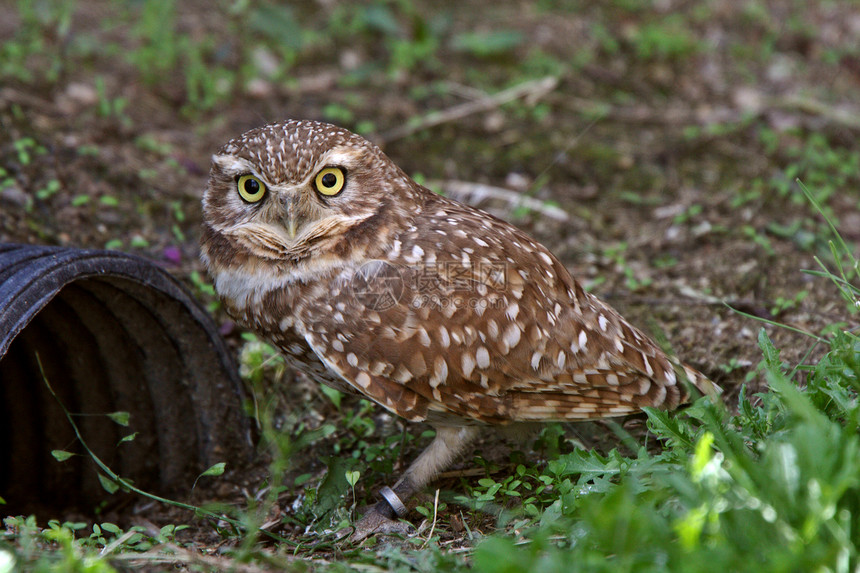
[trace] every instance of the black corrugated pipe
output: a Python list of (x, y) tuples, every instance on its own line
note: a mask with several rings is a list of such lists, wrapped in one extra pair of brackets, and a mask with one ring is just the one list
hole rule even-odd
[[(90, 510), (109, 496), (100, 485), (92, 461), (81, 455), (59, 464), (50, 453), (55, 449), (83, 452), (75, 440), (72, 428), (44, 381), (38, 365), (67, 409), (78, 415), (75, 419), (87, 443), (113, 470), (142, 488), (165, 494), (188, 490), (195, 476), (216, 462), (227, 461), (234, 466), (248, 460), (252, 449), (248, 422), (241, 409), (242, 389), (233, 360), (209, 315), (174, 277), (150, 261), (121, 252), (10, 244), (0, 244), (0, 496), (8, 503), (0, 512), (10, 514), (76, 509)], [(123, 410), (131, 414), (129, 427), (120, 427), (102, 414)], [(118, 445), (122, 437), (138, 431), (135, 440)]]

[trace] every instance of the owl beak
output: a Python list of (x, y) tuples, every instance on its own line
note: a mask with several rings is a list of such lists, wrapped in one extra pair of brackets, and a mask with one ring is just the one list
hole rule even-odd
[(285, 212), (284, 222), (290, 239), (294, 240), (297, 234), (298, 222), (298, 197), (289, 195), (283, 199), (283, 204)]
[(296, 236), (297, 224), (295, 214), (296, 213), (292, 212), (288, 215), (287, 224), (287, 228), (288, 234), (291, 240), (294, 240)]

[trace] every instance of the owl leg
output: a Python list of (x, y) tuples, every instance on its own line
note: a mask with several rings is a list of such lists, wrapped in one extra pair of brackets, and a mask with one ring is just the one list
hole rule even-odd
[(383, 487), (380, 493), (384, 498), (369, 509), (356, 525), (356, 529), (351, 538), (356, 543), (375, 533), (405, 533), (406, 529), (397, 519), (405, 516), (407, 512), (405, 502), (415, 493), (425, 486), (458, 458), (480, 433), (479, 427), (473, 426), (456, 427), (451, 426), (440, 426), (436, 428), (436, 436), (433, 441), (408, 468), (393, 488)]

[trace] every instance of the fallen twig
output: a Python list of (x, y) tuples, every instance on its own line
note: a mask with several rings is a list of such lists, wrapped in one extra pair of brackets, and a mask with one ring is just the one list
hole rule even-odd
[(735, 123), (749, 119), (750, 114), (758, 116), (770, 110), (778, 109), (787, 112), (797, 112), (820, 118), (831, 124), (854, 130), (860, 130), (860, 109), (843, 106), (837, 107), (822, 101), (797, 96), (777, 97), (770, 97), (754, 92), (755, 104), (733, 106), (717, 105), (702, 109), (681, 105), (673, 105), (656, 108), (643, 105), (627, 106), (614, 106), (603, 101), (582, 99), (560, 94), (556, 99), (559, 104), (578, 113), (595, 116), (602, 116), (614, 121), (622, 122), (679, 125), (699, 125), (704, 126)]
[(432, 181), (428, 184), (440, 188), (445, 195), (472, 205), (478, 205), (486, 200), (497, 200), (507, 203), (511, 210), (521, 207), (562, 222), (570, 220), (568, 213), (559, 207), (541, 200), (504, 188), (478, 183), (453, 180)]
[(832, 104), (808, 98), (796, 96), (770, 98), (768, 102), (771, 106), (788, 110), (798, 110), (804, 113), (821, 117), (831, 123), (837, 124), (850, 129), (860, 130), (860, 109), (851, 109), (847, 107), (836, 107)]
[(536, 80), (528, 81), (476, 100), (463, 103), (444, 110), (431, 112), (411, 119), (401, 126), (393, 129), (381, 135), (380, 142), (388, 142), (402, 138), (427, 128), (458, 120), (468, 116), (495, 108), (514, 100), (527, 97), (537, 99), (554, 90), (558, 84), (558, 78), (554, 76), (549, 76)]
[(482, 476), (486, 474), (486, 469), (481, 467), (479, 468), (470, 468), (446, 471), (438, 475), (438, 479), (445, 479), (455, 477), (469, 477)]
[(434, 507), (432, 524), (429, 532), (424, 542), (421, 547), (422, 550), (431, 539), (434, 532), (437, 521), (438, 513), (438, 506), (440, 489), (436, 489), (434, 503)]
[[(110, 560), (115, 561), (120, 561), (131, 567), (150, 567), (160, 565), (165, 565), (173, 567), (182, 566), (202, 566), (216, 570), (226, 571), (227, 570), (248, 573), (263, 573), (274, 570), (279, 570), (287, 564), (296, 561), (288, 556), (272, 554), (271, 567), (261, 567), (251, 563), (243, 563), (237, 559), (228, 556), (208, 555), (201, 552), (191, 551), (174, 544), (167, 544), (143, 553), (122, 553), (111, 555)], [(328, 564), (327, 560), (315, 560), (315, 564)]]

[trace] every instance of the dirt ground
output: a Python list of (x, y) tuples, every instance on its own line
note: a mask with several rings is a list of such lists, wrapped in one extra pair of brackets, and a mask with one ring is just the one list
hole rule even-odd
[[(853, 2), (758, 1), (552, 2), (371, 2), (350, 7), (336, 0), (317, 0), (279, 11), (278, 4), (261, 3), (247, 20), (207, 2), (177, 2), (170, 25), (179, 52), (175, 64), (163, 68), (141, 56), (152, 44), (136, 10), (98, 1), (76, 3), (66, 28), (43, 27), (40, 51), (22, 61), (29, 75), (3, 63), (0, 103), (0, 241), (116, 248), (139, 253), (162, 264), (208, 301), (190, 276), (204, 272), (198, 258), (200, 203), (212, 153), (228, 139), (258, 125), (287, 118), (324, 119), (364, 133), (407, 172), (452, 195), (458, 181), (507, 189), (509, 194), (475, 203), (523, 228), (549, 247), (579, 280), (636, 324), (665, 339), (675, 352), (724, 387), (730, 405), (745, 380), (754, 392), (765, 388), (755, 369), (762, 356), (755, 340), (763, 325), (788, 363), (797, 364), (813, 346), (810, 337), (761, 323), (728, 307), (817, 334), (830, 325), (857, 326), (832, 284), (801, 271), (816, 268), (815, 256), (827, 257), (828, 227), (802, 196), (796, 177), (823, 201), (849, 245), (860, 240), (860, 14)], [(205, 103), (191, 91), (189, 48), (175, 37), (200, 47), (204, 64), (226, 87)], [(14, 2), (1, 2), (0, 42), (19, 40), (26, 22)], [(302, 42), (284, 48), (266, 35), (265, 21), (294, 25)], [(234, 349), (241, 345), (240, 333), (217, 314)], [(297, 383), (286, 387), (300, 398), (312, 391)], [(518, 198), (526, 196), (537, 200), (524, 207)]]

